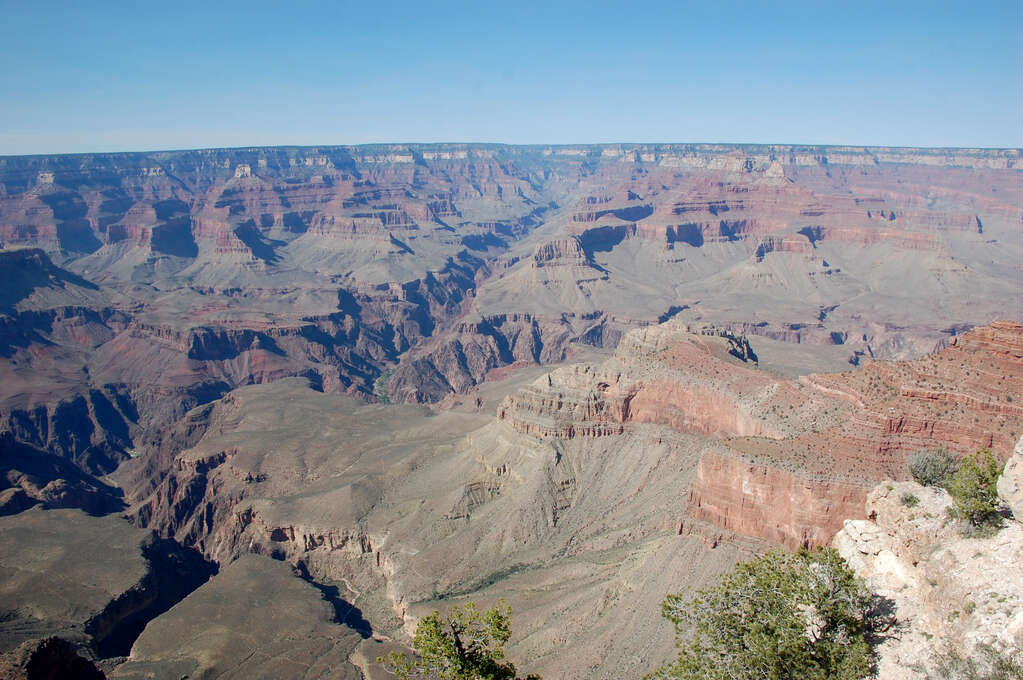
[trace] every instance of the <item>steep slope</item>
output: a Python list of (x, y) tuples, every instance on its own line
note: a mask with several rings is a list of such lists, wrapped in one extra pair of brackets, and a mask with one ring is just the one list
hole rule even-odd
[(102, 659), (125, 655), (148, 621), (161, 614), (208, 579), (213, 570), (198, 555), (164, 539), (157, 539), (151, 531), (132, 527), (120, 517), (90, 517), (76, 510), (32, 510), (13, 517), (0, 517), (0, 541), (4, 546), (0, 567), (3, 576), (0, 591), (0, 652), (8, 661), (18, 659), (25, 650), (37, 648), (41, 641), (56, 635), (72, 644), (85, 659)]
[(335, 621), (336, 614), (315, 588), (295, 577), (288, 566), (249, 554), (237, 560), (148, 626), (132, 647), (128, 659), (112, 671), (107, 677), (128, 680), (162, 677), (250, 677), (359, 679), (363, 676), (347, 661), (351, 652), (362, 639), (358, 632)]

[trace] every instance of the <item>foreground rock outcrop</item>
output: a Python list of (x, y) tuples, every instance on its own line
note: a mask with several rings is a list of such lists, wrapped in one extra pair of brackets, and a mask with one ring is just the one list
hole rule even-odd
[(1014, 517), (1023, 521), (1023, 437), (1017, 443), (1005, 466), (1003, 473), (998, 481), (997, 489), (1000, 498)]
[[(832, 543), (872, 590), (892, 602), (897, 624), (880, 648), (878, 677), (893, 680), (922, 680), (933, 676), (942, 656), (952, 653), (962, 658), (982, 658), (981, 649), (985, 645), (1017, 660), (1023, 659), (1023, 581), (1020, 577), (1020, 566), (1023, 562), (1023, 526), (1014, 516), (993, 537), (963, 537), (948, 515), (951, 499), (946, 491), (909, 482), (886, 482), (874, 488), (867, 497), (866, 512), (869, 519), (847, 520)], [(1015, 483), (1020, 482), (1018, 470), (1008, 470), (1006, 476)]]

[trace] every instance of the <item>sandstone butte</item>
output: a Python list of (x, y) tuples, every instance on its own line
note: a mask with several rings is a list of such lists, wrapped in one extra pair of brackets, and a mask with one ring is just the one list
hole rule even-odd
[(1004, 461), (1023, 428), (1023, 327), (1013, 322), (996, 322), (953, 338), (945, 349), (915, 360), (895, 362), (869, 361), (859, 371), (783, 380), (735, 360), (745, 352), (732, 336), (698, 335), (670, 325), (631, 332), (623, 340), (614, 358), (601, 365), (582, 365), (557, 370), (504, 401), (497, 414), (515, 430), (537, 436), (567, 439), (621, 435), (634, 423), (654, 423), (713, 437), (701, 454), (680, 531), (705, 531), (705, 522), (727, 532), (762, 538), (791, 547), (828, 544), (846, 518), (861, 516), (867, 491), (881, 479), (907, 479), (907, 456), (916, 450), (943, 447), (963, 456), (987, 446)]

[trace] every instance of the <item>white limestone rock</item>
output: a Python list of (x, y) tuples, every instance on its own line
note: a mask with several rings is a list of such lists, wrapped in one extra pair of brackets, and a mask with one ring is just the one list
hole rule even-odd
[[(893, 601), (900, 632), (879, 646), (878, 677), (893, 680), (923, 680), (933, 673), (936, 656), (949, 648), (963, 656), (972, 655), (979, 644), (989, 645), (1018, 658), (1023, 658), (1023, 525), (1012, 521), (990, 538), (967, 538), (960, 535), (947, 513), (952, 500), (944, 490), (921, 486), (913, 482), (885, 482), (870, 492), (865, 507), (870, 520), (847, 521), (832, 544), (874, 593)], [(1021, 455), (1019, 446), (1013, 459)]]
[(1000, 497), (1018, 521), (1023, 521), (1023, 437), (1021, 437), (1008, 461), (998, 482), (997, 489)]

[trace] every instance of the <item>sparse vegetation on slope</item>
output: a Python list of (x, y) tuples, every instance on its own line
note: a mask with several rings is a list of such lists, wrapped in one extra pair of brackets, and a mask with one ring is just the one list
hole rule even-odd
[[(964, 521), (966, 532), (990, 532), (1001, 525), (1000, 506), (997, 490), (997, 484), (1002, 467), (987, 448), (980, 449), (974, 455), (960, 460), (945, 448), (940, 448), (933, 450), (918, 450), (909, 459), (910, 471), (915, 481), (925, 486), (937, 486), (945, 488), (953, 498), (954, 506), (948, 510), (951, 517)], [(904, 500), (903, 505), (912, 505)]]
[(1009, 654), (989, 644), (980, 644), (971, 656), (964, 658), (950, 649), (937, 657), (935, 672), (930, 675), (928, 680), (1023, 680), (1023, 665)]
[(925, 486), (940, 486), (958, 470), (959, 463), (954, 454), (943, 448), (938, 448), (933, 450), (922, 449), (915, 452), (910, 456), (909, 463), (910, 471), (915, 481)]
[[(869, 493), (863, 514), (871, 519), (849, 519), (832, 543), (853, 569), (881, 597), (890, 598), (899, 631), (877, 646), (877, 677), (889, 680), (1006, 680), (1023, 677), (1021, 641), (1023, 590), (1017, 567), (1023, 559), (1023, 524), (1001, 521), (1002, 503), (1019, 516), (1018, 493), (1022, 477), (1023, 441), (1021, 437), (1002, 472), (994, 456), (984, 449), (967, 458), (944, 487), (924, 487), (912, 481), (882, 483)], [(910, 508), (902, 499), (911, 494), (919, 502)]]

